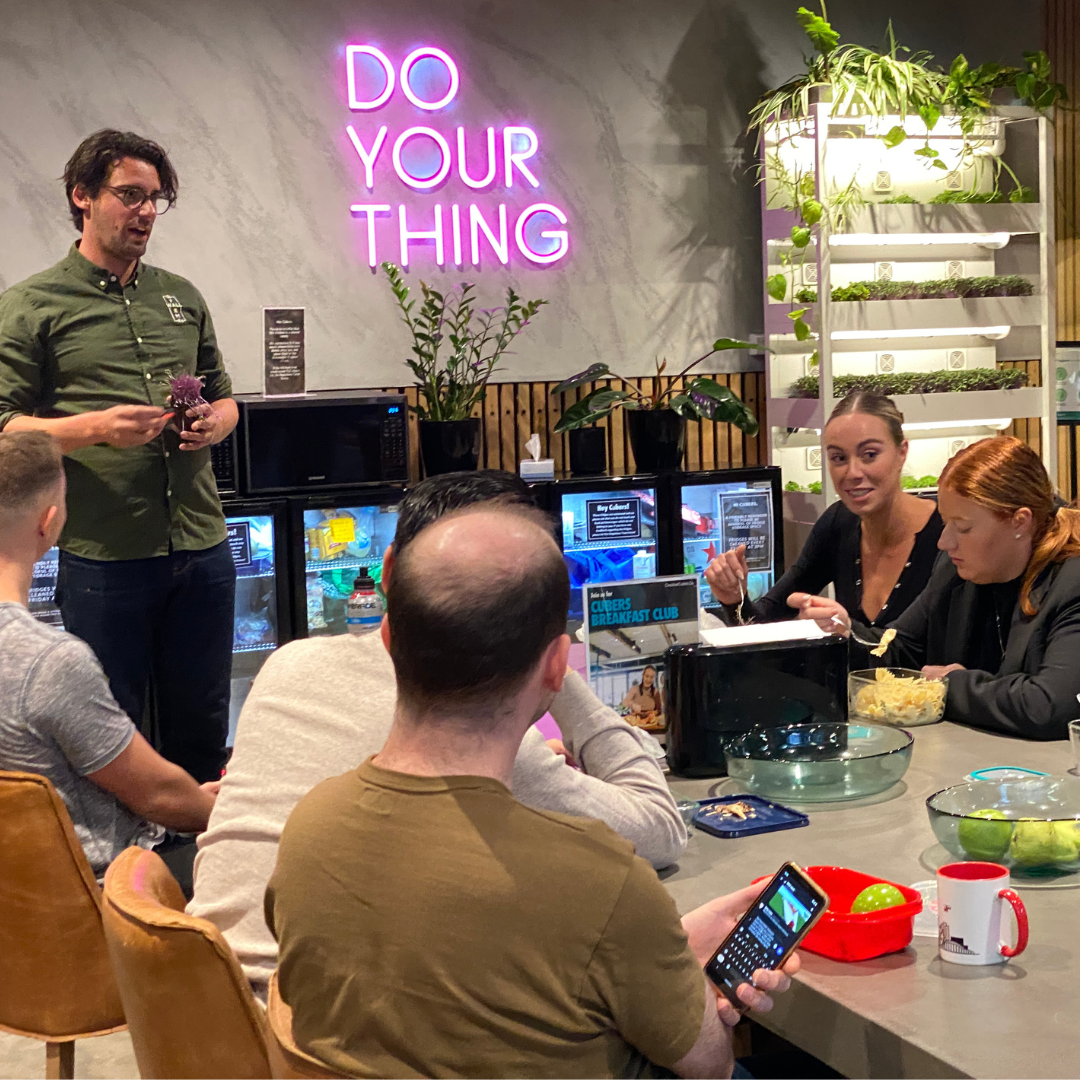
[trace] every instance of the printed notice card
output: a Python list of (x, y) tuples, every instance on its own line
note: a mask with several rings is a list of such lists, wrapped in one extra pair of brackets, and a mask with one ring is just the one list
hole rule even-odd
[(282, 396), (301, 395), (305, 393), (305, 367), (304, 308), (264, 308), (264, 396)]
[(773, 516), (771, 490), (762, 490), (719, 494), (723, 550), (730, 550), (742, 544), (746, 544), (746, 560), (749, 571), (768, 570), (772, 567)]
[(696, 575), (688, 575), (588, 584), (583, 587), (584, 626), (588, 681), (599, 699), (626, 717), (630, 723), (654, 732), (667, 729), (663, 711), (664, 655), (669, 646), (699, 641), (699, 589)]

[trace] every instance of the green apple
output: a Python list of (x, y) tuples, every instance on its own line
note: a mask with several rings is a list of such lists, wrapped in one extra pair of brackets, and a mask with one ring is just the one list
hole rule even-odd
[(959, 843), (967, 855), (972, 858), (985, 861), (994, 861), (1004, 856), (1008, 850), (1013, 832), (1013, 824), (1000, 809), (988, 808), (975, 811), (960, 821), (958, 832)]
[(1079, 836), (1074, 823), (1031, 820), (1017, 821), (1010, 845), (1010, 854), (1018, 865), (1031, 868), (1049, 866), (1073, 862), (1077, 859)]
[(906, 901), (903, 895), (897, 887), (888, 883), (877, 883), (862, 890), (856, 897), (851, 907), (851, 913), (862, 914), (896, 906), (903, 905)]

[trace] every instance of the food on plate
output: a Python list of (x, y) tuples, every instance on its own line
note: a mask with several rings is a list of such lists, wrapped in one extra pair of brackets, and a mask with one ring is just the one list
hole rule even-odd
[(891, 628), (885, 630), (877, 646), (871, 650), (871, 655), (878, 657), (883, 657), (889, 646), (896, 635), (896, 630)]
[(939, 680), (931, 680), (918, 676), (897, 676), (885, 668), (876, 668), (875, 681), (861, 687), (855, 695), (854, 710), (860, 716), (884, 722), (928, 723), (940, 719), (944, 711), (946, 684)]
[(996, 861), (1005, 855), (1009, 848), (1013, 833), (1013, 822), (1006, 819), (1006, 815), (1001, 810), (994, 808), (976, 810), (960, 821), (958, 829), (958, 840), (967, 855), (975, 859), (986, 861)]
[(1060, 821), (1019, 820), (1015, 825), (1010, 845), (1010, 855), (1017, 864), (1024, 867), (1041, 867), (1074, 862), (1077, 858), (1080, 845), (1080, 834), (1075, 823)]
[(734, 818), (741, 821), (756, 817), (756, 811), (752, 805), (742, 801), (724, 804), (717, 804), (707, 810), (705, 815), (723, 818)]
[(901, 905), (907, 902), (897, 886), (883, 882), (871, 885), (862, 890), (855, 898), (851, 907), (851, 913), (858, 914), (863, 914)]

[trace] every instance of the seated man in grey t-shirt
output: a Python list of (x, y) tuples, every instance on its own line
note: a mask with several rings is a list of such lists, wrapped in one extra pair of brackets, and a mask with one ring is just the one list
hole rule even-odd
[(199, 785), (190, 775), (155, 752), (116, 703), (102, 669), (89, 646), (76, 637), (34, 620), (27, 608), (34, 563), (58, 541), (65, 519), (65, 481), (60, 444), (43, 432), (0, 433), (0, 769), (36, 773), (50, 779), (68, 809), (77, 836), (96, 876), (100, 879), (113, 858), (129, 845), (152, 846), (163, 834), (162, 826), (182, 831), (204, 830), (216, 795), (218, 783)]

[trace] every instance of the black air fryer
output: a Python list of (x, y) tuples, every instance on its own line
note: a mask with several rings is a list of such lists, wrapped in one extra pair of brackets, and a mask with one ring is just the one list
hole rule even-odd
[(690, 777), (716, 777), (728, 775), (723, 749), (724, 741), (755, 726), (776, 727), (795, 723), (844, 722), (847, 717), (848, 646), (845, 640), (832, 636), (816, 640), (719, 647), (694, 644), (672, 646), (666, 653), (665, 714), (668, 720), (667, 759), (671, 772)]

